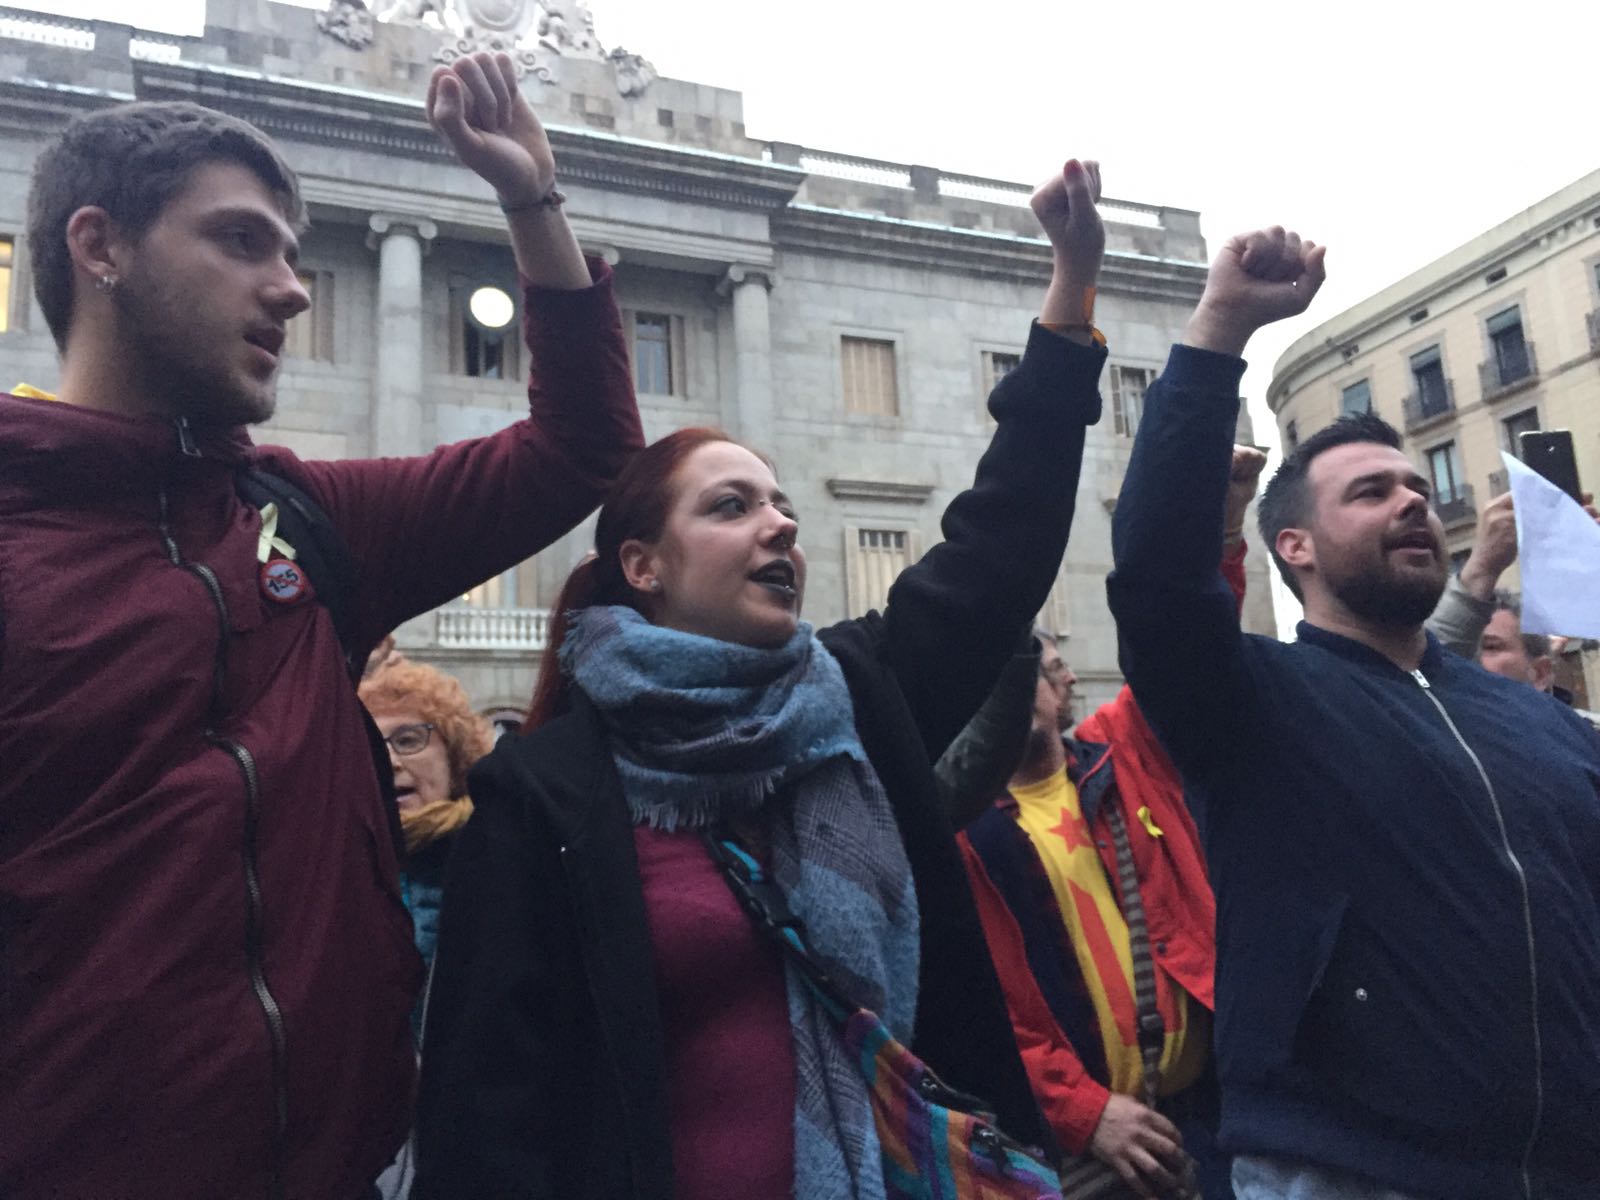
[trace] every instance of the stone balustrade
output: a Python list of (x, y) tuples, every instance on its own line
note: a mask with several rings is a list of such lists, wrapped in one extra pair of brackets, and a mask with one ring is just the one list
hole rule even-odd
[(519, 608), (497, 609), (452, 604), (437, 611), (436, 643), (440, 648), (506, 651), (543, 651), (547, 643), (550, 615), (549, 609)]

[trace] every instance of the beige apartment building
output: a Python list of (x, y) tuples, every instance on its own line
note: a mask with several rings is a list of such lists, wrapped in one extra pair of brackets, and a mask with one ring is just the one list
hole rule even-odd
[[(1433, 483), (1436, 507), (1445, 525), (1452, 557), (1458, 566), (1470, 549), (1479, 507), (1507, 488), (1500, 451), (1518, 452), (1517, 434), (1526, 430), (1570, 429), (1574, 437), (1580, 477), (1587, 489), (1600, 492), (1600, 174), (1598, 169), (1319, 326), (1292, 344), (1279, 360), (1267, 395), (1286, 449), (1346, 412), (1372, 410), (1404, 432), (1407, 450)], [(1592, 708), (1600, 699), (1600, 658), (1591, 642), (1587, 649), (1572, 646), (1561, 665), (1561, 680)], [(1514, 569), (1503, 585), (1518, 586)]]

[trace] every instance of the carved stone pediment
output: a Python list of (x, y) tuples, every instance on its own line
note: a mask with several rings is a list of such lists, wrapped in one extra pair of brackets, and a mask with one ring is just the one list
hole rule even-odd
[(437, 31), (446, 39), (433, 56), (434, 61), (447, 64), (478, 51), (505, 52), (513, 58), (519, 78), (530, 75), (544, 83), (554, 82), (562, 59), (583, 59), (611, 63), (619, 93), (627, 98), (643, 94), (658, 75), (649, 60), (618, 47), (608, 53), (595, 35), (593, 17), (584, 0), (376, 0), (376, 12), (360, 0), (329, 0), (328, 8), (316, 18), (319, 30), (356, 49), (366, 49), (374, 39), (374, 23), (416, 26)]
[(316, 21), (320, 31), (355, 49), (364, 49), (372, 42), (374, 34), (372, 13), (361, 0), (331, 0), (328, 9), (317, 15)]

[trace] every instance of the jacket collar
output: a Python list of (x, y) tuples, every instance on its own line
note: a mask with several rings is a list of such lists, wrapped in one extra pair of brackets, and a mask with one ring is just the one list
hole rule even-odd
[[(1326, 650), (1353, 663), (1400, 674), (1406, 674), (1382, 653), (1360, 642), (1321, 628), (1303, 620), (1297, 624), (1296, 631), (1299, 640)], [(1430, 678), (1442, 664), (1444, 652), (1441, 644), (1431, 631), (1425, 629), (1426, 645), (1419, 667)]]
[(1110, 791), (1114, 781), (1111, 747), (1105, 744), (1077, 740), (1069, 735), (1062, 735), (1068, 758), (1067, 768), (1069, 778), (1078, 790), (1079, 805), (1086, 823), (1092, 827), (1096, 819), (1101, 804)]
[(249, 458), (254, 447), (244, 426), (215, 429), (196, 429), (167, 418), (127, 416), (46, 399), (0, 394), (0, 461), (5, 462), (7, 477), (35, 494), (110, 497), (149, 489), (184, 462), (209, 461), (237, 467)]

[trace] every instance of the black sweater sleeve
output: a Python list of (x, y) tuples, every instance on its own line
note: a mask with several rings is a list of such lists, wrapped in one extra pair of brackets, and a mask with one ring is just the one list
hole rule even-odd
[(973, 485), (951, 501), (942, 518), (943, 540), (898, 577), (889, 594), (885, 614), (888, 660), (911, 707), (931, 759), (937, 759), (982, 703), (1007, 658), (1024, 647), (1023, 637), (1048, 596), (1067, 545), (1087, 429), (1101, 415), (1097, 381), (1106, 356), (1104, 347), (1079, 345), (1034, 324), (1022, 363), (997, 384), (989, 404), (998, 426), (978, 465)]
[[(490, 759), (473, 773), (474, 814), (457, 835), (447, 875), (446, 896), (428, 995), (417, 1131), (418, 1174), (412, 1195), (417, 1200), (471, 1196), (555, 1197), (558, 1173), (549, 1157), (560, 1141), (548, 1135), (562, 1126), (561, 1098), (550, 1085), (561, 1011), (572, 1006), (573, 980), (582, 976), (573, 964), (553, 961), (572, 940), (547, 927), (552, 907), (539, 901), (538, 882), (560, 877), (561, 868), (551, 843), (530, 836), (516, 782), (500, 760)], [(529, 936), (537, 928), (548, 936)]]
[(1118, 627), (1120, 664), (1141, 708), (1184, 773), (1203, 776), (1207, 767), (1225, 759), (1247, 702), (1238, 601), (1220, 570), (1223, 518), (1244, 361), (1232, 356), (1176, 345), (1161, 377), (1149, 388), (1129, 467), (1113, 518), (1114, 570), (1107, 583), (1109, 603)]

